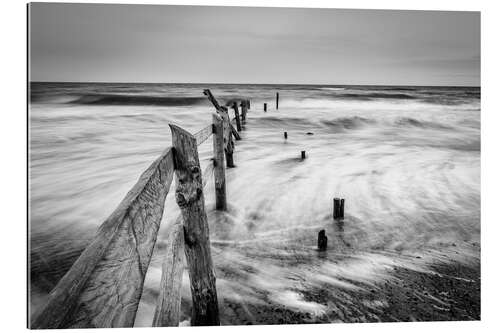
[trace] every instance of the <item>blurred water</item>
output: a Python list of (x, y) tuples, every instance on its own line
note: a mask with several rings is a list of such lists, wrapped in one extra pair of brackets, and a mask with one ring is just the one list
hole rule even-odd
[[(67, 84), (33, 83), (31, 87), (30, 124), (30, 206), (31, 302), (33, 311), (72, 263), (100, 225), (112, 212), (145, 169), (171, 142), (168, 124), (175, 123), (194, 133), (210, 123), (213, 108), (201, 92), (208, 87), (221, 102), (241, 96), (251, 99), (251, 109), (234, 156), (237, 167), (226, 171), (229, 213), (214, 212), (213, 184), (208, 184), (205, 191), (220, 303), (235, 302), (241, 304), (277, 304), (292, 310), (320, 317), (330, 305), (304, 299), (304, 292), (316, 286), (329, 286), (343, 297), (342, 290), (353, 290), (378, 279), (388, 278), (387, 269), (395, 265), (406, 265), (423, 271), (430, 260), (447, 260), (451, 255), (458, 260), (479, 260), (479, 248), (470, 246), (480, 241), (480, 88), (387, 87), (365, 86), (316, 86), (141, 84)], [(150, 326), (161, 273), (161, 260), (168, 224), (180, 214), (173, 197), (169, 195), (157, 245), (147, 277), (136, 326)], [(342, 224), (332, 221), (332, 199), (338, 196), (346, 199), (346, 218)], [(326, 228), (330, 248), (323, 255), (315, 251), (317, 232)], [(183, 288), (183, 317), (189, 317), (189, 285), (186, 273)], [(202, 164), (208, 163), (211, 156), (211, 139), (199, 147)], [(222, 323), (238, 323), (240, 315), (223, 312)], [(274, 95), (279, 90), (281, 107), (275, 111)], [(300, 150), (307, 151), (307, 159), (300, 161)], [(263, 112), (263, 102), (268, 102), (268, 113)], [(413, 259), (419, 254), (426, 253), (422, 260)], [(283, 131), (288, 131), (288, 140), (283, 139)]]

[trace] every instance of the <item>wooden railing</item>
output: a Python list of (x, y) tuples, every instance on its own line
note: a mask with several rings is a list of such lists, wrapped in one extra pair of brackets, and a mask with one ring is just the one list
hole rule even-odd
[[(100, 227), (95, 237), (51, 292), (46, 303), (33, 317), (31, 328), (133, 327), (142, 292), (145, 276), (150, 262), (163, 214), (165, 200), (175, 173), (177, 179), (175, 197), (182, 214), (170, 227), (167, 248), (162, 267), (162, 274), (159, 293), (152, 326), (178, 326), (180, 318), (181, 286), (183, 270), (183, 251), (186, 258), (190, 281), (192, 298), (191, 325), (220, 325), (215, 275), (211, 255), (209, 234), (203, 188), (213, 174), (214, 178), (217, 210), (227, 210), (227, 203), (224, 159), (227, 167), (233, 167), (234, 139), (240, 140), (241, 122), (245, 122), (250, 104), (248, 100), (241, 100), (241, 116), (236, 101), (232, 104), (235, 114), (237, 129), (233, 126), (227, 108), (219, 104), (208, 89), (203, 92), (216, 108), (213, 123), (193, 135), (177, 126), (169, 124), (172, 134), (172, 146), (163, 152), (140, 177), (138, 181), (107, 220)], [(197, 146), (207, 140), (213, 133), (213, 162), (201, 173)]]

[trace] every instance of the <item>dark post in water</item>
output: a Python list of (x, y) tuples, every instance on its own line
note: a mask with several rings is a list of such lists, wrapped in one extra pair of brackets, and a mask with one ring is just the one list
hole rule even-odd
[(246, 117), (248, 106), (248, 105), (246, 100), (242, 100), (240, 104), (241, 110), (241, 119), (244, 123), (246, 121)]
[(216, 210), (220, 210), (224, 211), (227, 210), (226, 193), (225, 175), (224, 158), (224, 138), (223, 119), (219, 116), (217, 114), (213, 114), (213, 139), (214, 161), (214, 179), (215, 183), (216, 205)]
[(232, 106), (233, 110), (234, 109), (235, 116), (237, 128), (238, 133), (240, 130), (241, 132), (241, 121), (239, 112), (237, 103), (235, 101)]
[(301, 151), (301, 159), (305, 159), (306, 157), (306, 151)]
[(318, 249), (321, 251), (325, 251), (327, 248), (327, 243), (328, 237), (327, 239), (326, 233), (324, 229), (323, 229), (319, 231), (318, 235), (318, 239), (317, 243), (318, 245)]
[(279, 94), (277, 91), (276, 96), (276, 109), (278, 109), (279, 103)]
[(284, 138), (287, 139), (288, 135), (287, 136), (287, 132), (284, 132)]
[(264, 103), (264, 112), (267, 112), (267, 103)]
[(336, 198), (333, 199), (334, 206), (333, 211), (333, 215), (334, 219), (343, 219), (344, 217), (344, 199)]

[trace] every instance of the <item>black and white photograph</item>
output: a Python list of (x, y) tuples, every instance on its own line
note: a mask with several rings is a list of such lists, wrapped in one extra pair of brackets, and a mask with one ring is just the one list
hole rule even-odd
[(62, 3), (35, 2), (27, 4), (27, 180), (28, 184), (27, 217), (27, 328), (39, 329), (315, 324), (372, 323), (397, 322), (481, 321), (481, 11), (234, 6), (159, 4)]

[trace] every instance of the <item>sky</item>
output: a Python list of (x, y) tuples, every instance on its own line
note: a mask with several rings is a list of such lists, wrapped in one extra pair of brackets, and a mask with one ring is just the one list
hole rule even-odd
[(35, 3), (30, 6), (30, 81), (73, 82), (121, 82), (322, 84), (441, 85), (480, 86), (480, 12), (470, 12), (280, 8), (93, 4)]

